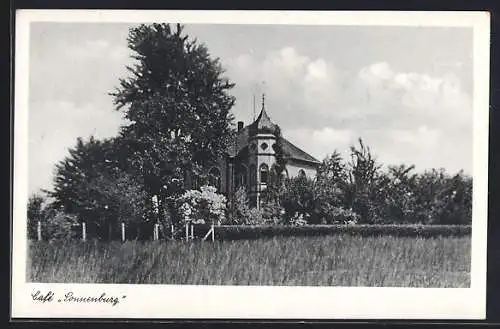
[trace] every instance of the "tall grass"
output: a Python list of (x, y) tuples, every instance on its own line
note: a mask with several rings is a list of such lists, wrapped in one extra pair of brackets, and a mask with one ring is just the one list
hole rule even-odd
[(118, 283), (234, 285), (387, 286), (422, 287), (468, 287), (470, 283), (470, 237), (429, 238), (395, 237), (370, 237), (337, 235), (325, 237), (293, 237), (238, 241), (192, 242), (170, 241), (110, 243), (84, 242), (73, 242), (66, 244), (51, 244), (44, 242), (29, 242), (28, 280), (34, 282), (77, 283)]

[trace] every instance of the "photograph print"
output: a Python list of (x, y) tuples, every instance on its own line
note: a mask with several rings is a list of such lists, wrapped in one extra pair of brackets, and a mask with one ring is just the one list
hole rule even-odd
[(366, 24), (359, 20), (350, 24), (300, 24), (279, 24), (256, 18), (256, 23), (166, 20), (108, 21), (31, 20), (26, 26), (26, 73), (24, 103), (25, 166), (22, 213), (16, 219), (24, 249), (24, 274), (20, 280), (28, 284), (110, 284), (174, 286), (256, 287), (473, 288), (473, 242), (485, 247), (485, 242), (471, 237), (485, 232), (483, 177), (476, 177), (486, 162), (477, 128), (487, 120), (488, 107), (478, 108), (476, 55), (487, 56), (476, 51), (474, 25), (444, 24)]

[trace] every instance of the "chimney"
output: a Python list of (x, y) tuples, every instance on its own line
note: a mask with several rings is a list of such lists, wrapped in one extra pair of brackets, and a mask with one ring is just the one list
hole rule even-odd
[(238, 124), (238, 132), (239, 132), (243, 129), (244, 123), (243, 121), (238, 121), (237, 126)]

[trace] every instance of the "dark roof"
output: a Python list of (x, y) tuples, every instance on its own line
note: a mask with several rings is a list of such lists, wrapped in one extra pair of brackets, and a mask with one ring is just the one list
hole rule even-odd
[(284, 138), (282, 138), (282, 140), (283, 150), (286, 156), (291, 159), (298, 160), (320, 164), (320, 161), (319, 161), (315, 158), (304, 151), (290, 142)]
[(268, 115), (265, 110), (263, 107), (257, 119), (250, 125), (250, 129), (253, 131), (262, 132), (274, 133), (275, 132), (279, 129), (277, 125), (273, 123)]
[[(228, 152), (229, 156), (234, 157), (240, 153), (244, 148), (248, 146), (248, 141), (250, 136), (258, 132), (275, 132), (279, 129), (278, 125), (272, 123), (264, 108), (263, 108), (257, 119), (251, 124), (246, 126), (239, 131), (234, 139), (232, 144), (228, 148)], [(289, 159), (307, 162), (317, 164), (321, 163), (312, 156), (293, 144), (283, 137), (282, 140), (283, 149), (285, 156)]]

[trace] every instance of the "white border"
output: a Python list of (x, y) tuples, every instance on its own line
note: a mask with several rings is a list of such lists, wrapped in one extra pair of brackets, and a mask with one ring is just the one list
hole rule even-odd
[[(486, 306), (486, 260), (489, 84), (489, 42), (490, 18), (488, 12), (322, 12), (244, 11), (142, 11), (70, 10), (21, 10), (16, 13), (15, 120), (13, 249), (12, 278), (12, 317), (69, 318), (75, 317), (130, 318), (185, 318), (354, 319), (484, 319)], [(220, 286), (130, 285), (66, 284), (37, 284), (25, 282), (26, 256), (27, 146), (27, 133), (29, 61), (29, 25), (34, 21), (69, 22), (142, 22), (161, 21), (191, 23), (248, 24), (352, 25), (472, 27), (474, 42), (474, 79), (473, 210), (471, 287), (462, 289), (326, 287), (260, 287)], [(99, 295), (104, 291), (107, 295), (128, 296), (116, 307), (95, 304), (33, 303), (30, 296), (35, 289), (45, 291), (51, 290), (59, 293), (71, 290), (76, 294)]]

